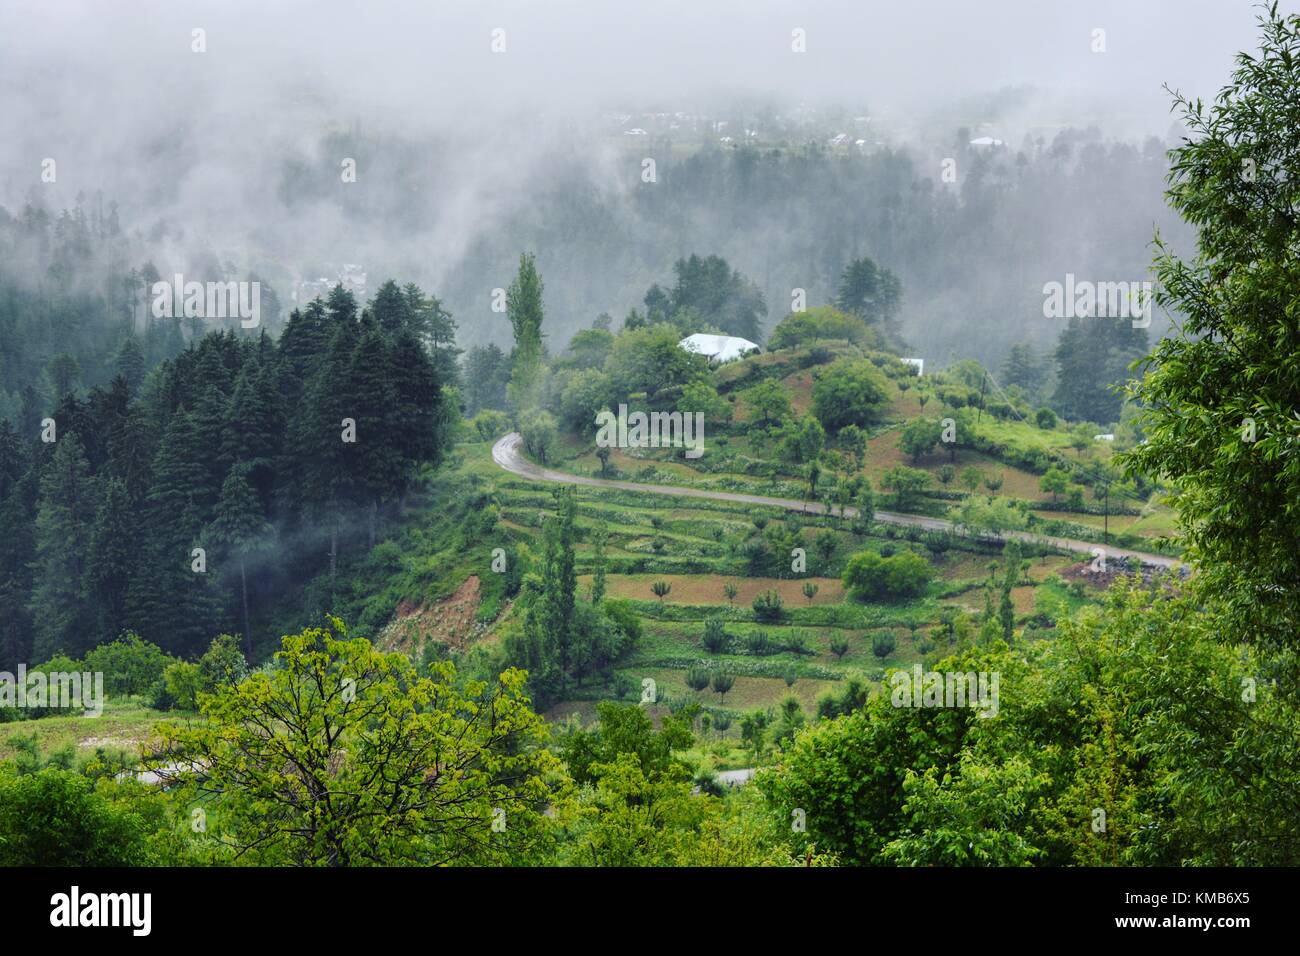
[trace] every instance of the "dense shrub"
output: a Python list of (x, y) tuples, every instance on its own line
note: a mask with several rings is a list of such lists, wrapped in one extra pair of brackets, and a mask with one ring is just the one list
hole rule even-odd
[(828, 431), (834, 432), (849, 424), (864, 425), (875, 421), (881, 409), (888, 401), (890, 391), (886, 377), (868, 360), (840, 360), (816, 373), (812, 391), (814, 413)]
[(48, 767), (33, 774), (0, 773), (0, 866), (67, 866), (94, 867), (150, 865), (160, 863), (151, 836), (164, 826), (162, 802), (134, 785), (108, 782), (98, 787), (79, 773)]
[(874, 345), (877, 337), (864, 320), (854, 314), (843, 312), (830, 306), (822, 306), (791, 314), (781, 320), (772, 332), (767, 345), (772, 350), (794, 347), (820, 339), (829, 340), (847, 340), (858, 345)]
[(172, 659), (155, 645), (144, 641), (132, 632), (126, 632), (119, 639), (95, 648), (87, 653), (85, 659), (86, 671), (103, 673), (105, 692), (112, 695), (133, 695), (145, 693), (162, 679), (163, 672)]
[(780, 595), (774, 590), (768, 590), (759, 594), (752, 603), (752, 607), (758, 620), (769, 623), (781, 620), (784, 614), (784, 602)]
[(926, 560), (912, 551), (902, 550), (887, 558), (874, 551), (867, 550), (851, 556), (845, 568), (843, 579), (846, 590), (857, 600), (883, 599), (892, 600), (921, 595), (933, 576), (933, 570)]
[(711, 653), (723, 653), (727, 648), (730, 642), (730, 638), (726, 631), (724, 623), (720, 617), (712, 617), (706, 620), (702, 642), (703, 647)]

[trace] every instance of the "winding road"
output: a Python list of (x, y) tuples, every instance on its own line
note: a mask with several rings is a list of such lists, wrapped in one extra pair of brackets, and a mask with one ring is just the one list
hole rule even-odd
[[(814, 514), (824, 514), (828, 510), (820, 503), (773, 497), (573, 475), (541, 466), (525, 458), (520, 449), (523, 440), (518, 432), (512, 432), (497, 441), (491, 450), (494, 462), (505, 471), (530, 480), (625, 490), (629, 491), (761, 505)], [(1008, 531), (998, 537), (1003, 540), (1009, 538), (1043, 544), (1091, 556), (1095, 549), (1104, 547), (1094, 542), (1032, 534), (1028, 532)], [(952, 522), (942, 519), (880, 511), (876, 511), (874, 517), (878, 522), (918, 527), (928, 530), (951, 531), (956, 529)], [(1183, 562), (1176, 558), (1106, 545), (1104, 549), (1107, 559), (1136, 557), (1146, 565), (1165, 568), (1179, 567)], [(844, 509), (847, 516), (855, 516), (857, 511), (851, 507)]]

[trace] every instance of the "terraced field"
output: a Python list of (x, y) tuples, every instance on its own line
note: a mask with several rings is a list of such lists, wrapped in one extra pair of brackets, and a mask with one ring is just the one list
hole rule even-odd
[[(773, 707), (792, 695), (811, 714), (823, 696), (841, 693), (848, 679), (875, 684), (890, 667), (908, 666), (948, 647), (951, 627), (970, 628), (985, 605), (985, 587), (1000, 560), (1001, 543), (964, 539), (947, 528), (907, 522), (909, 516), (883, 516), (865, 533), (853, 533), (841, 518), (815, 512), (792, 513), (789, 507), (754, 503), (692, 489), (655, 488), (577, 477), (579, 590), (585, 594), (592, 583), (593, 531), (600, 525), (606, 530), (607, 598), (626, 600), (643, 624), (643, 637), (633, 654), (621, 662), (613, 685), (591, 683), (550, 708), (548, 717), (589, 719), (596, 700), (617, 696), (621, 677), (626, 700), (637, 699), (648, 681), (653, 681), (657, 710), (696, 700), (710, 712), (737, 717), (751, 709)], [(904, 602), (860, 602), (846, 595), (841, 578), (845, 560), (866, 547), (886, 553), (906, 547), (926, 555), (937, 575), (923, 596)], [(1016, 616), (1031, 641), (1050, 634), (1050, 616), (1092, 600), (1092, 589), (1064, 582), (1060, 572), (1088, 567), (1077, 556), (1046, 549), (1033, 555), (1012, 595)], [(536, 533), (555, 502), (542, 481), (553, 481), (548, 471), (528, 462), (524, 469), (534, 480), (501, 474), (495, 489), (504, 526)], [(776, 576), (751, 574), (744, 546), (760, 528), (779, 527), (796, 535), (806, 551), (807, 572)], [(726, 693), (690, 689), (685, 678), (692, 667), (719, 669), (735, 677)], [(756, 596), (774, 590), (783, 601), (780, 621), (760, 621), (752, 605)], [(729, 641), (723, 650), (711, 651), (703, 644), (706, 621), (721, 620)], [(812, 542), (827, 531), (836, 543), (833, 552), (818, 553)], [(499, 465), (511, 444), (510, 435), (492, 449)], [(877, 654), (872, 641), (892, 637), (892, 649)], [(651, 589), (657, 582), (669, 586), (662, 599)], [(810, 599), (804, 592), (805, 584), (816, 587)]]

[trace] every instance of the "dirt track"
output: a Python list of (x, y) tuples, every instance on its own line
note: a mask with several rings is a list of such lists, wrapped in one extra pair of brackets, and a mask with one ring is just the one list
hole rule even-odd
[[(498, 440), (492, 450), (493, 459), (504, 470), (531, 480), (609, 488), (648, 493), (756, 504), (815, 514), (826, 514), (826, 508), (819, 503), (772, 497), (572, 475), (546, 468), (526, 459), (520, 451), (521, 435), (513, 432)], [(1043, 543), (1069, 551), (1091, 556), (1094, 548), (1104, 547), (1098, 543), (1033, 534), (1028, 532), (1007, 532), (1000, 537)], [(885, 523), (918, 527), (929, 530), (954, 530), (953, 523), (943, 519), (876, 511), (875, 520)], [(1146, 564), (1171, 569), (1182, 564), (1179, 559), (1106, 545), (1104, 549), (1107, 560), (1136, 557)], [(856, 510), (850, 507), (845, 509), (847, 515), (856, 515)]]

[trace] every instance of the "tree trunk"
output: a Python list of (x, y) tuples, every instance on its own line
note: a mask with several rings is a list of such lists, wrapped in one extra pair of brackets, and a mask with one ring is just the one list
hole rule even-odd
[(249, 623), (249, 614), (248, 593), (246, 577), (246, 560), (241, 556), (240, 563), (244, 634), (248, 657), (251, 663), (252, 656), (251, 633)]
[(332, 582), (335, 576), (337, 564), (337, 554), (338, 532), (337, 519), (332, 522), (331, 532), (329, 558), (329, 573)]

